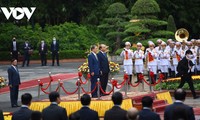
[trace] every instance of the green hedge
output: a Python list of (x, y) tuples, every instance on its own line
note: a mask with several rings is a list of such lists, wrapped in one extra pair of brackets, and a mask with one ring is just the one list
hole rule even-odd
[[(64, 59), (79, 58), (85, 58), (87, 55), (84, 50), (66, 50), (64, 51), (60, 51), (59, 56), (60, 59)], [(0, 54), (0, 61), (5, 61), (6, 59), (6, 61), (11, 59), (11, 57), (10, 52), (5, 51), (1, 51)], [(33, 54), (32, 54), (30, 59), (33, 60), (38, 60), (40, 59), (40, 55), (39, 55), (38, 51), (34, 51)], [(49, 59), (51, 59), (51, 54), (49, 51), (47, 57)]]

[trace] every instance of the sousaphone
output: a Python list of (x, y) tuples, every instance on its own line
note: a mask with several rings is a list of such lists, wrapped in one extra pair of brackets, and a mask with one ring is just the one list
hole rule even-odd
[(189, 32), (184, 28), (182, 28), (178, 29), (175, 33), (175, 39), (179, 42), (186, 42), (188, 40), (189, 36)]

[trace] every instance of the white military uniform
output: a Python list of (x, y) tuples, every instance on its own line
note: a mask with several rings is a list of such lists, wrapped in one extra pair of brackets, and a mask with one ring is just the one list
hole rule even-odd
[(181, 56), (181, 49), (179, 48), (180, 49), (175, 48), (174, 49), (171, 54), (172, 60), (173, 61), (173, 65), (171, 66), (172, 68), (171, 69), (175, 71), (175, 74), (179, 73), (177, 72), (177, 68), (178, 62), (182, 59)]
[(121, 52), (120, 56), (123, 57), (124, 60), (123, 61), (124, 70), (126, 71), (128, 75), (132, 75), (133, 68), (133, 64), (132, 60), (133, 58), (133, 54), (132, 50), (124, 48), (125, 49)]
[(199, 46), (196, 51), (197, 51), (196, 57), (198, 57), (195, 59), (199, 61), (195, 63), (197, 64), (196, 65), (197, 71), (200, 71), (200, 46)]
[(133, 57), (135, 60), (135, 72), (138, 73), (143, 73), (144, 67), (143, 62), (144, 56), (144, 52), (141, 50), (137, 50), (133, 53)]
[(169, 59), (170, 57), (169, 52), (165, 47), (164, 51), (163, 48), (160, 52), (159, 50), (160, 65), (161, 67), (161, 72), (164, 73), (168, 73)]
[[(157, 57), (157, 69), (160, 70), (161, 70), (160, 63), (160, 59), (161, 58)], [(157, 55), (162, 48), (161, 47), (161, 46), (158, 46), (155, 48)]]
[[(145, 54), (145, 59), (147, 59), (148, 64), (147, 62), (148, 69), (149, 69), (155, 73), (153, 74), (157, 74), (157, 59), (158, 55), (156, 49), (152, 49), (152, 50), (149, 48), (147, 48)], [(149, 61), (149, 55), (150, 53), (153, 58), (153, 60)]]

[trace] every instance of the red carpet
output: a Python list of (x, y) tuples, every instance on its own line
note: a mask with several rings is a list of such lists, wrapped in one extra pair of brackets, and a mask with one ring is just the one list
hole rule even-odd
[[(48, 83), (49, 83), (50, 79), (48, 75), (47, 77), (34, 79), (32, 80), (27, 80), (26, 82), (22, 82), (20, 86), (20, 90), (22, 90), (32, 88), (38, 86), (38, 79), (40, 79), (44, 85)], [(63, 81), (70, 80), (74, 78), (78, 77), (77, 73), (67, 73), (65, 74), (61, 74), (51, 75), (53, 79), (53, 82), (52, 83), (56, 82), (56, 84), (59, 78), (62, 82)], [(5, 87), (0, 89), (0, 94), (8, 93), (9, 91), (9, 87)]]

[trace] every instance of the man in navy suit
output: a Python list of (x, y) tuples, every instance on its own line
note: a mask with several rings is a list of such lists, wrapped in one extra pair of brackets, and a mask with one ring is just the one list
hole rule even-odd
[(33, 111), (29, 109), (30, 104), (31, 106), (32, 95), (30, 93), (26, 93), (22, 95), (21, 98), (22, 105), (20, 109), (18, 111), (14, 112), (12, 116), (12, 120), (30, 120), (32, 112)]
[(98, 113), (95, 111), (89, 108), (89, 107), (91, 100), (90, 96), (87, 94), (83, 94), (85, 95), (82, 95), (81, 99), (81, 103), (83, 106), (81, 109), (76, 112), (76, 113), (80, 115), (81, 120), (99, 120)]
[[(99, 66), (99, 62), (98, 58), (96, 54), (98, 50), (98, 49), (96, 45), (92, 45), (91, 49), (91, 53), (88, 57), (88, 64), (90, 72), (91, 78), (91, 92), (95, 87), (97, 82), (97, 78), (99, 78), (100, 69)], [(97, 87), (96, 90), (92, 93), (92, 97), (95, 98), (97, 98)]]
[(189, 106), (184, 104), (183, 102), (185, 101), (186, 93), (182, 88), (178, 88), (180, 89), (175, 90), (174, 95), (175, 100), (176, 100), (173, 104), (168, 106), (169, 107), (166, 107), (164, 114), (164, 120), (173, 120), (173, 110), (177, 108), (181, 108), (180, 107), (185, 109), (188, 120), (195, 120), (193, 108)]
[(42, 40), (40, 45), (39, 46), (39, 53), (41, 60), (41, 66), (46, 66), (47, 62), (47, 57), (46, 59), (47, 53), (47, 44), (43, 41), (45, 40)]
[(51, 44), (51, 48), (52, 60), (52, 66), (54, 66), (55, 59), (56, 57), (57, 62), (57, 66), (59, 66), (59, 44), (55, 37), (53, 37), (53, 40)]
[(17, 60), (15, 59), (14, 58), (11, 62), (11, 66), (9, 67), (7, 71), (8, 73), (8, 77), (9, 83), (8, 83), (10, 90), (11, 108), (12, 107), (18, 107), (17, 100), (18, 102), (18, 98), (19, 86), (21, 84), (20, 79), (19, 70), (18, 72), (17, 64)]
[(161, 120), (159, 115), (156, 113), (152, 111), (152, 108), (153, 100), (150, 96), (146, 96), (142, 98), (142, 104), (143, 108), (139, 113), (139, 120)]
[(22, 67), (24, 67), (25, 63), (25, 61), (26, 63), (27, 61), (26, 66), (29, 66), (30, 58), (31, 52), (29, 51), (33, 51), (30, 49), (32, 49), (30, 43), (27, 41), (25, 41), (24, 45), (23, 43), (24, 57)]
[[(109, 63), (108, 58), (106, 53), (107, 47), (106, 45), (102, 44), (101, 44), (99, 48), (100, 50), (98, 54), (97, 54), (99, 62), (100, 70), (100, 78), (101, 86), (104, 91), (106, 91), (106, 87), (108, 82), (108, 76), (110, 71), (109, 67)], [(101, 91), (101, 95), (105, 95), (102, 93)]]

